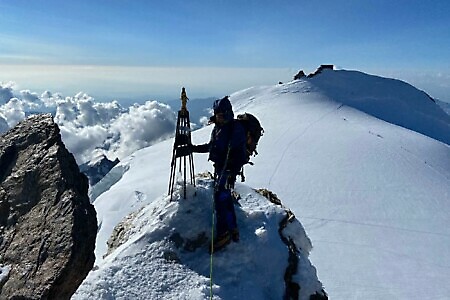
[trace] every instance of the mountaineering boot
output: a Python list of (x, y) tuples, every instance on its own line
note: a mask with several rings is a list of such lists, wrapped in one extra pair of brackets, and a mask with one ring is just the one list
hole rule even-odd
[[(224, 248), (231, 242), (231, 235), (228, 231), (217, 238), (218, 239), (214, 241), (212, 252), (214, 253)], [(211, 253), (211, 248), (210, 251)]]
[(236, 228), (232, 230), (231, 234), (231, 238), (233, 241), (234, 242), (239, 242), (240, 237), (239, 234), (239, 230)]

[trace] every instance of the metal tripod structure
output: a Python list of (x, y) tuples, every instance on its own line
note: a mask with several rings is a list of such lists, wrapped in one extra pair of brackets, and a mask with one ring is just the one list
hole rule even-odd
[(173, 192), (177, 170), (177, 158), (178, 160), (179, 173), (183, 173), (183, 198), (186, 199), (187, 166), (189, 164), (190, 182), (195, 188), (195, 179), (193, 155), (191, 149), (191, 134), (189, 114), (186, 105), (188, 98), (186, 95), (185, 89), (183, 86), (181, 96), (182, 106), (178, 113), (175, 137), (171, 163), (171, 170), (169, 184), (169, 190), (168, 192), (172, 199)]

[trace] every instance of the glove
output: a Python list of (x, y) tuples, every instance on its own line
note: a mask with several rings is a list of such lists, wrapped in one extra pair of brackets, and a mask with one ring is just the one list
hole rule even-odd
[(191, 152), (201, 153), (205, 153), (209, 152), (209, 146), (208, 144), (198, 145), (189, 144), (189, 146), (191, 150)]
[(188, 147), (190, 148), (191, 152), (198, 152), (198, 145), (189, 144)]

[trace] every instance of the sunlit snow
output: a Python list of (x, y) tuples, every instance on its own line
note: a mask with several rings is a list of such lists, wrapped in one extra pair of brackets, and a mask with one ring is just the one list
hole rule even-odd
[[(247, 181), (237, 189), (245, 197), (251, 188), (266, 188), (277, 194), (287, 208), (293, 211), (313, 245), (309, 258), (331, 299), (446, 299), (450, 293), (450, 209), (450, 117), (426, 94), (403, 82), (355, 72), (341, 70), (324, 72), (314, 77), (272, 86), (252, 87), (232, 94), (231, 99), (236, 113), (250, 112), (258, 117), (266, 131), (258, 146), (259, 155), (252, 160), (256, 165), (244, 167)], [(197, 201), (210, 201), (199, 185), (198, 195), (187, 201), (168, 204), (167, 192), (173, 141), (169, 139), (160, 143), (152, 139), (149, 147), (133, 152), (147, 144), (132, 145), (129, 156), (123, 156), (120, 163), (98, 184), (91, 189), (91, 198), (96, 208), (100, 227), (96, 244), (97, 269), (93, 271), (78, 292), (77, 297), (108, 299), (123, 298), (141, 293), (140, 287), (147, 287), (155, 298), (178, 299), (175, 295), (195, 299), (209, 298), (209, 273), (201, 268), (190, 269), (182, 264), (166, 270), (159, 249), (172, 249), (163, 240), (172, 228), (165, 227), (158, 234), (157, 229), (167, 225), (161, 224), (161, 216), (178, 230), (190, 230), (188, 219), (182, 222), (173, 215), (178, 209), (185, 211)], [(240, 244), (231, 244), (222, 257), (235, 254), (255, 262), (247, 250), (258, 249), (255, 255), (279, 252), (274, 248), (263, 248), (260, 243), (266, 235), (274, 237), (273, 229), (257, 221), (253, 222), (248, 218), (262, 208), (251, 207), (244, 199), (242, 208), (238, 208), (238, 222), (245, 235)], [(31, 92), (15, 92), (12, 84), (4, 84), (0, 89), (0, 127), (2, 132), (29, 112), (35, 101)], [(140, 231), (135, 231), (128, 241), (104, 259), (108, 240), (115, 226), (131, 214), (139, 214)], [(232, 299), (233, 287), (238, 286), (250, 294), (250, 288), (244, 283), (238, 285), (225, 275), (216, 282), (213, 290), (216, 299)], [(249, 265), (219, 261), (213, 272), (249, 272)], [(195, 205), (192, 221), (209, 235), (212, 223)], [(88, 96), (78, 95), (69, 99), (48, 93), (38, 96), (40, 100), (68, 103), (75, 98), (89, 104)], [(206, 154), (195, 154), (195, 169), (197, 173), (213, 170)], [(212, 127), (208, 126), (192, 133), (194, 143), (199, 144), (209, 140)], [(162, 104), (152, 103), (145, 112), (155, 108), (173, 123), (176, 115)], [(202, 261), (206, 269), (209, 265), (207, 251), (200, 248), (191, 263)], [(119, 143), (118, 136), (113, 134), (108, 141), (124, 151), (129, 143)], [(142, 127), (139, 112), (122, 124), (132, 123)], [(94, 124), (79, 113), (70, 120)], [(273, 276), (258, 280), (259, 293), (265, 280), (272, 281)], [(163, 126), (168, 135), (174, 129)], [(100, 136), (90, 136), (91, 140), (100, 140)], [(110, 130), (111, 125), (101, 126)], [(144, 260), (145, 267), (139, 268)]]

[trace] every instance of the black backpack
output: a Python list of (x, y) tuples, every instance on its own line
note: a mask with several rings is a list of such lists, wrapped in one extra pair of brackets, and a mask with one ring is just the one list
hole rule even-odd
[(264, 130), (261, 125), (257, 118), (253, 115), (249, 113), (245, 113), (237, 116), (237, 119), (243, 127), (246, 133), (247, 138), (246, 149), (247, 147), (246, 159), (246, 163), (253, 165), (250, 161), (250, 156), (256, 156), (258, 153), (256, 149), (258, 143), (260, 138), (264, 134)]

